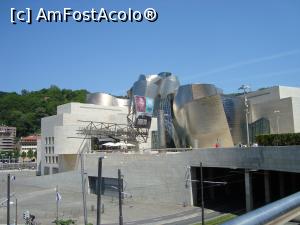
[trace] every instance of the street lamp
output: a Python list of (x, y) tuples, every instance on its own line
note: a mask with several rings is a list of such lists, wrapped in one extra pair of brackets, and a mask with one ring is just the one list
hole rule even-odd
[(247, 139), (247, 147), (250, 147), (250, 143), (249, 130), (249, 121), (248, 116), (249, 112), (249, 108), (247, 96), (246, 97), (247, 90), (250, 90), (250, 86), (246, 85), (243, 84), (238, 90), (243, 90), (244, 96), (245, 111), (246, 117), (246, 123)]
[(280, 110), (274, 110), (274, 114), (276, 115), (276, 120), (277, 130), (277, 134), (279, 134), (279, 129), (280, 131), (279, 126), (279, 122)]

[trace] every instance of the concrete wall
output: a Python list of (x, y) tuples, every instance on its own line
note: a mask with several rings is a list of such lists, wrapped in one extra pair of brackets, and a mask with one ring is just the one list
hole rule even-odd
[(300, 97), (296, 98), (292, 98), (293, 108), (294, 125), (294, 131), (297, 132), (295, 133), (300, 132)]
[[(253, 122), (263, 117), (269, 119), (270, 125), (271, 133), (277, 133), (277, 118), (278, 116), (279, 129), (279, 133), (289, 133), (300, 132), (300, 88), (296, 87), (277, 86), (269, 88), (247, 94), (250, 104), (250, 111), (251, 115), (250, 117), (250, 121)], [(275, 114), (274, 111), (278, 111), (279, 109), (279, 113)]]
[(291, 87), (283, 86), (279, 86), (279, 90), (280, 98), (294, 97), (298, 97), (299, 99), (300, 93), (300, 88), (298, 87)]
[[(112, 177), (117, 178), (117, 173), (118, 167), (122, 172), (124, 181), (125, 192), (130, 194), (136, 201), (182, 204), (190, 204), (190, 190), (186, 183), (187, 161), (185, 157), (174, 157), (164, 154), (157, 155), (137, 154), (108, 154), (103, 161), (103, 177)], [(88, 156), (86, 162), (88, 174), (90, 176), (97, 176), (97, 158), (94, 156)]]
[(248, 93), (247, 96), (251, 104), (255, 104), (267, 102), (274, 100), (277, 100), (292, 97), (299, 97), (300, 95), (300, 88), (298, 87), (277, 86), (276, 86), (272, 87), (256, 91)]
[[(259, 119), (262, 118), (267, 118), (270, 122), (270, 130), (272, 134), (277, 133), (277, 120), (278, 118), (279, 132), (280, 133), (293, 133), (294, 131), (294, 122), (292, 98), (287, 98), (283, 99), (280, 99), (256, 104), (252, 104), (250, 110), (251, 114), (250, 115), (250, 122), (254, 122)], [(274, 113), (274, 111), (279, 111), (277, 110), (281, 111), (278, 113)]]
[[(128, 154), (114, 153), (106, 154), (103, 160), (103, 176), (108, 177), (117, 178), (117, 170), (120, 168), (124, 177), (125, 192), (131, 194), (136, 201), (145, 201), (153, 203), (157, 202), (161, 203), (180, 204), (187, 203), (189, 206), (192, 202), (192, 197), (189, 173), (189, 167), (192, 166), (198, 167), (201, 161), (204, 167), (230, 168), (233, 169), (246, 169), (276, 171), (291, 172), (300, 173), (300, 146), (295, 146), (291, 147), (268, 147), (246, 148), (202, 149), (194, 149), (191, 151), (172, 154), (160, 153), (162, 154)], [(23, 183), (38, 186), (51, 187), (59, 184), (60, 188), (80, 192), (81, 184), (79, 161), (77, 162), (77, 170), (69, 172), (46, 176), (29, 178), (24, 179)], [(86, 154), (85, 159), (86, 170), (89, 176), (97, 176), (97, 165), (100, 154)]]
[(249, 100), (251, 104), (257, 104), (280, 99), (279, 88), (279, 86), (273, 86), (275, 87), (267, 88), (262, 90), (254, 91), (256, 92), (251, 92), (247, 94), (248, 100)]
[[(196, 149), (186, 152), (171, 154), (106, 154), (103, 160), (103, 176), (117, 178), (117, 169), (120, 168), (124, 177), (126, 188), (125, 192), (132, 194), (135, 199), (143, 201), (168, 203), (177, 204), (192, 204), (191, 187), (189, 180), (189, 166), (199, 167), (201, 161), (204, 167), (213, 167), (237, 169), (246, 169), (280, 171), (293, 172), (300, 173), (300, 146), (293, 147), (268, 147), (246, 148), (203, 149)], [(97, 176), (97, 162), (99, 156), (91, 154), (87, 156), (85, 165), (89, 176)]]

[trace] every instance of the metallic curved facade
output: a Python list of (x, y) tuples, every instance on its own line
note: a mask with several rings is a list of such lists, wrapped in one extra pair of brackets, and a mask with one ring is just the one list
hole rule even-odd
[(146, 75), (140, 75), (139, 79), (134, 84), (130, 91), (132, 95), (144, 96), (149, 97), (155, 99), (159, 96), (162, 98), (166, 97), (170, 94), (175, 94), (180, 85), (177, 77), (173, 75), (170, 73), (165, 72), (159, 74), (144, 76)]
[(86, 103), (94, 104), (98, 105), (107, 106), (115, 106), (124, 107), (128, 107), (129, 103), (129, 101), (130, 100), (126, 99), (117, 98), (111, 95), (104, 93), (102, 93), (98, 92), (100, 93), (96, 93), (88, 94), (87, 96)]
[(165, 73), (145, 76), (144, 74), (140, 76), (128, 93), (131, 100), (130, 108), (132, 109), (133, 101), (133, 96), (144, 96), (154, 99), (154, 109), (153, 116), (158, 118), (158, 144), (155, 146), (164, 147), (193, 147), (197, 148), (206, 147), (213, 147), (217, 145), (223, 147), (231, 147), (237, 144), (245, 142), (246, 136), (245, 117), (243, 99), (239, 97), (231, 95), (224, 95), (222, 90), (211, 84), (192, 84), (180, 86), (178, 78), (170, 73)]
[(233, 146), (233, 142), (223, 105), (222, 99), (220, 94), (220, 90), (213, 85), (209, 84), (192, 84), (190, 85), (181, 86), (175, 96), (173, 108), (176, 121), (180, 130), (180, 147), (185, 147), (189, 146), (197, 148), (206, 147), (212, 147), (217, 143), (223, 147), (229, 147)]
[(244, 100), (242, 98), (234, 96), (222, 95), (222, 98), (224, 110), (227, 118), (228, 125), (229, 125), (233, 141), (235, 145), (242, 143), (246, 143), (247, 141), (246, 127), (245, 110)]

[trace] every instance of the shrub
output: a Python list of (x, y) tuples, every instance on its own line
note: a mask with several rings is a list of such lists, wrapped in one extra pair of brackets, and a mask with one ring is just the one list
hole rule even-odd
[(259, 135), (255, 137), (257, 143), (262, 146), (281, 146), (296, 145), (300, 145), (300, 133), (288, 133), (284, 134), (277, 134)]
[(69, 219), (66, 220), (62, 219), (58, 219), (60, 220), (56, 220), (51, 223), (53, 223), (57, 225), (68, 225), (75, 224), (75, 220)]

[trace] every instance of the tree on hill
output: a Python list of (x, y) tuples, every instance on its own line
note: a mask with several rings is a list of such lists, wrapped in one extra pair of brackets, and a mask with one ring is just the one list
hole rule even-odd
[(4, 124), (8, 126), (13, 126), (17, 128), (17, 137), (26, 136), (31, 134), (40, 133), (40, 128), (41, 118), (55, 114), (57, 106), (63, 104), (71, 102), (85, 102), (87, 93), (89, 93), (85, 90), (77, 90), (61, 89), (55, 85), (51, 85), (48, 89), (45, 88), (38, 91), (34, 91), (22, 90), (20, 94), (14, 92), (10, 93), (2, 92), (0, 90), (0, 124)]

